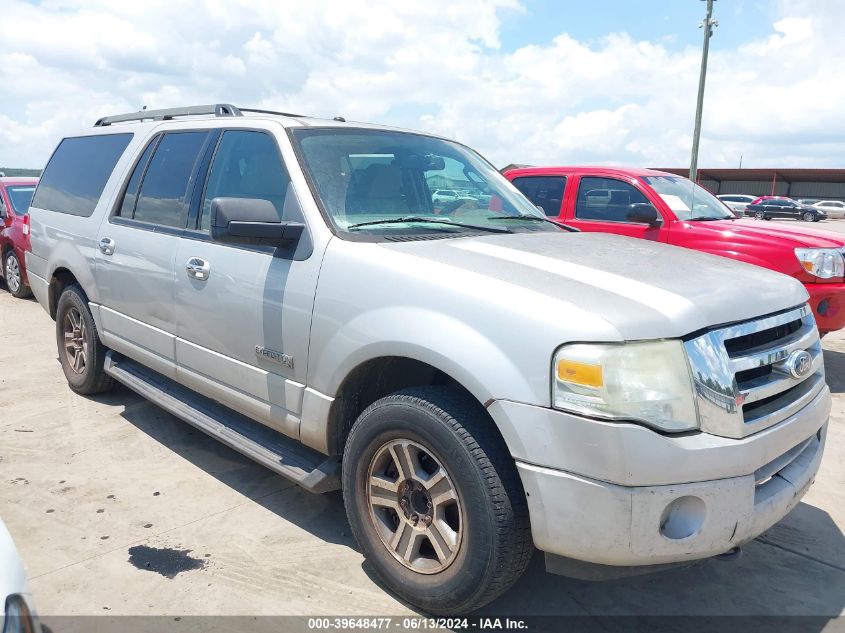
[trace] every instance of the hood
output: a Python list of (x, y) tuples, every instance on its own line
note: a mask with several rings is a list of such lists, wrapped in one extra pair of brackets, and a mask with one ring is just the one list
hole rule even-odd
[[(550, 300), (543, 303), (547, 310), (557, 307), (562, 319), (565, 314), (589, 314), (615, 328), (620, 340), (675, 338), (709, 327), (754, 318), (804, 303), (808, 296), (801, 283), (782, 274), (723, 258), (650, 241), (600, 233), (548, 233), (544, 232), (381, 244), (385, 248), (414, 256), (418, 260), (404, 265), (423, 266), (426, 259), (437, 273), (438, 283), (459, 284), (465, 271), (495, 280), (496, 302), (507, 302), (509, 287), (517, 286)], [(454, 269), (454, 274), (445, 279), (443, 266)], [(510, 292), (514, 298), (526, 299), (524, 293)]]
[(701, 222), (680, 222), (678, 227), (673, 226), (673, 230), (679, 228), (689, 235), (700, 235), (712, 240), (718, 239), (738, 246), (747, 245), (759, 245), (771, 248), (779, 242), (790, 249), (798, 247), (823, 248), (842, 248), (845, 244), (845, 235), (820, 229), (808, 228), (801, 224), (774, 223), (748, 219), (736, 221), (732, 220)]

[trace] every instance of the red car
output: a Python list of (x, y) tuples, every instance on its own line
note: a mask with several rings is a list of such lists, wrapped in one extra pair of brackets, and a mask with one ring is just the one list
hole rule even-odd
[(31, 294), (26, 274), (24, 254), (30, 247), (28, 210), (38, 179), (21, 177), (2, 177), (0, 181), (0, 253), (2, 257), (2, 274), (12, 295), (18, 298), (25, 298)]
[(845, 236), (824, 231), (767, 224), (736, 219), (722, 202), (704, 189), (683, 177), (659, 171), (610, 167), (546, 167), (513, 169), (505, 173), (506, 177), (549, 217), (584, 231), (600, 231), (665, 242), (758, 265), (790, 275), (803, 283), (808, 292), (819, 330), (824, 333), (845, 328)]

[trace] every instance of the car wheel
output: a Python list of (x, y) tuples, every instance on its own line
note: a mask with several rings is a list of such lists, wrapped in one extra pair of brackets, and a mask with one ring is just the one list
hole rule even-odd
[(113, 380), (103, 369), (107, 349), (100, 341), (94, 320), (89, 308), (87, 299), (79, 286), (71, 285), (64, 289), (59, 299), (56, 314), (56, 335), (60, 362), (70, 388), (75, 392), (86, 395), (104, 392), (112, 388)]
[(755, 219), (760, 220), (766, 219), (765, 218), (765, 216), (763, 212), (759, 211), (756, 211), (754, 215)]
[(14, 251), (9, 251), (4, 258), (3, 265), (3, 272), (9, 292), (16, 298), (25, 298), (31, 296), (31, 291), (28, 285), (24, 284), (21, 265)]
[(355, 423), (346, 442), (343, 464), (344, 500), (348, 519), (358, 544), (383, 584), (408, 602), (432, 614), (464, 614), (481, 607), (508, 589), (523, 573), (533, 552), (526, 500), (515, 466), (504, 442), (484, 409), (470, 397), (448, 387), (426, 387), (401, 391), (381, 399), (364, 411)]
[(806, 222), (811, 222), (816, 221), (816, 215), (811, 212), (804, 212), (802, 216), (802, 219)]

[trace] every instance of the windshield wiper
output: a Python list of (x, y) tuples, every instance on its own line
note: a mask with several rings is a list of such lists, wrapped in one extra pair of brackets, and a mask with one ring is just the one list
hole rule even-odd
[(455, 222), (445, 219), (438, 219), (415, 216), (405, 216), (407, 217), (389, 218), (375, 220), (348, 225), (347, 230), (368, 226), (384, 224), (411, 223), (428, 223), (439, 224), (482, 231), (498, 233), (512, 233), (508, 229), (500, 227), (489, 227)]
[(550, 219), (537, 216), (527, 215), (523, 215), (521, 216), (490, 216), (485, 219), (492, 220), (499, 220), (503, 221), (518, 220), (525, 220), (539, 222), (549, 223), (571, 232), (581, 232), (578, 228), (556, 221)]
[(687, 221), (716, 221), (728, 219), (735, 219), (737, 218), (724, 217), (700, 216), (698, 217), (693, 217), (688, 219)]

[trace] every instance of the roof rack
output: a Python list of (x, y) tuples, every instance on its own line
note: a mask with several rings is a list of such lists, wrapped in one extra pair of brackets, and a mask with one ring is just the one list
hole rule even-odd
[(271, 110), (250, 108), (241, 108), (240, 111), (243, 112), (266, 114), (278, 115), (282, 116), (300, 118), (310, 118), (304, 115), (290, 113)]
[(241, 110), (230, 104), (210, 104), (157, 110), (142, 110), (137, 112), (103, 117), (95, 122), (94, 127), (107, 126), (116, 123), (149, 120), (170, 120), (176, 117), (187, 116), (208, 115), (212, 114), (217, 117), (235, 117), (242, 116)]

